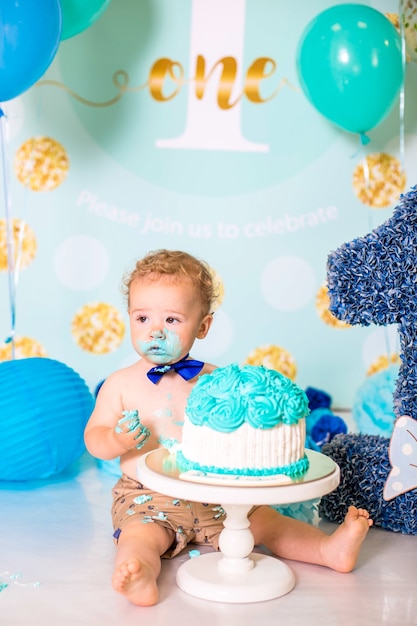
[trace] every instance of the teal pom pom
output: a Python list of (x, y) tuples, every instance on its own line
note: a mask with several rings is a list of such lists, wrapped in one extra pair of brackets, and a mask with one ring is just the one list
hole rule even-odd
[(358, 391), (352, 409), (352, 417), (360, 433), (372, 435), (380, 435), (388, 437), (392, 434), (395, 420), (393, 396), (399, 371), (399, 366), (393, 365), (386, 369), (382, 370), (368, 377)]

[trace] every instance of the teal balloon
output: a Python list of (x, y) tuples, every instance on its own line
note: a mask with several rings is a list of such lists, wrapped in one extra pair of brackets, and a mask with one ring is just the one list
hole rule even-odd
[(61, 0), (62, 16), (62, 26), (61, 41), (75, 36), (90, 27), (102, 14), (107, 8), (111, 0)]
[(296, 55), (297, 70), (302, 90), (310, 102), (323, 116), (342, 129), (356, 133), (365, 133), (379, 124), (389, 113), (396, 101), (403, 83), (404, 73), (401, 46), (401, 37), (387, 17), (375, 9), (368, 6), (357, 4), (342, 4), (330, 8), (317, 15), (306, 27), (299, 42)]
[(59, 0), (40, 0), (19, 2), (15, 0), (1, 0), (0, 5), (0, 102), (4, 102), (17, 97), (31, 87), (44, 73), (52, 62), (59, 47), (62, 21), (60, 4)]

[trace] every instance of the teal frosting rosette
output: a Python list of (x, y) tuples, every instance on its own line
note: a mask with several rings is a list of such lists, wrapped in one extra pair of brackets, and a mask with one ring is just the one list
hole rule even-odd
[(201, 376), (191, 393), (188, 400), (186, 412), (191, 422), (195, 425), (208, 425), (217, 431), (229, 432), (238, 428), (244, 423), (246, 408), (245, 398), (235, 391), (239, 388), (240, 372), (239, 367), (233, 364), (223, 368), (219, 368), (208, 374)]
[(190, 394), (186, 411), (191, 422), (195, 425), (207, 425), (220, 432), (230, 432), (240, 427), (245, 421), (254, 428), (269, 429), (282, 422), (288, 425), (294, 424), (309, 413), (307, 396), (295, 383), (279, 372), (260, 366), (247, 365), (240, 368), (236, 363), (216, 370), (211, 373), (202, 375)]

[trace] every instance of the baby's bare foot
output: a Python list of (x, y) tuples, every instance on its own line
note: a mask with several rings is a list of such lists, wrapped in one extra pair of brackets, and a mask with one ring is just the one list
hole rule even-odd
[(349, 572), (353, 570), (357, 561), (362, 543), (366, 536), (370, 527), (374, 523), (369, 517), (369, 513), (364, 509), (358, 509), (354, 506), (350, 506), (343, 522), (334, 533), (323, 540), (323, 553), (326, 564), (333, 569), (340, 572)]
[(133, 603), (140, 606), (148, 606), (156, 604), (158, 600), (158, 592), (155, 575), (152, 569), (148, 565), (141, 563), (138, 559), (133, 559), (123, 563), (116, 568), (114, 572), (112, 581), (114, 589), (127, 597)]

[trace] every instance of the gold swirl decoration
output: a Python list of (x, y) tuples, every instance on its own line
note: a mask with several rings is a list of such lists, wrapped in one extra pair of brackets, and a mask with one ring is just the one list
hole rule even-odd
[(277, 65), (273, 58), (266, 57), (256, 58), (247, 70), (242, 92), (233, 102), (231, 98), (237, 76), (237, 61), (232, 57), (223, 57), (216, 62), (211, 69), (207, 69), (205, 59), (202, 55), (198, 55), (196, 60), (195, 77), (188, 79), (184, 78), (184, 69), (180, 62), (164, 57), (156, 60), (150, 68), (148, 80), (144, 83), (131, 88), (129, 74), (124, 70), (116, 70), (112, 77), (112, 82), (118, 93), (112, 99), (102, 102), (94, 102), (81, 96), (62, 82), (47, 79), (38, 81), (35, 86), (52, 86), (61, 89), (80, 103), (88, 106), (102, 108), (111, 106), (119, 102), (126, 93), (136, 93), (148, 88), (152, 98), (159, 102), (166, 102), (176, 97), (183, 86), (187, 84), (195, 83), (195, 90), (196, 96), (200, 101), (204, 96), (206, 86), (216, 68), (221, 65), (221, 72), (217, 97), (217, 102), (220, 109), (225, 110), (233, 108), (241, 99), (243, 95), (251, 102), (257, 104), (265, 103), (276, 97), (284, 86), (298, 92), (301, 90), (293, 85), (283, 76), (274, 91), (268, 97), (261, 97), (260, 93), (262, 81), (271, 77), (276, 69)]
[(114, 105), (120, 100), (126, 92), (133, 92), (142, 90), (148, 85), (146, 84), (133, 88), (129, 88), (129, 76), (127, 72), (123, 70), (117, 70), (113, 75), (112, 80), (113, 84), (119, 92), (114, 98), (104, 102), (94, 102), (82, 97), (63, 83), (53, 80), (41, 80), (36, 83), (36, 87), (45, 86), (53, 86), (63, 90), (69, 95), (79, 102), (88, 106), (102, 108)]

